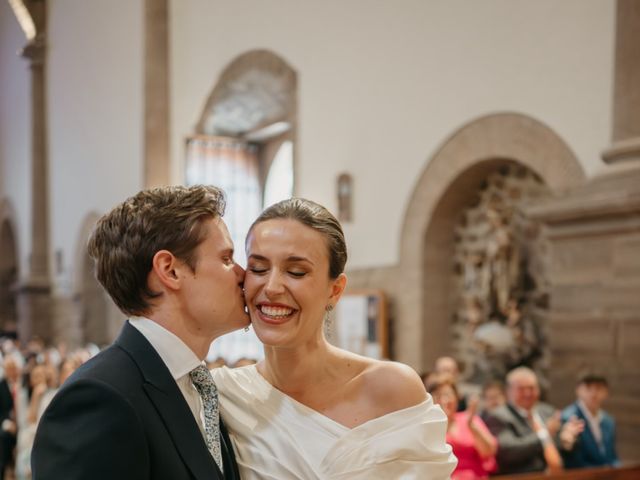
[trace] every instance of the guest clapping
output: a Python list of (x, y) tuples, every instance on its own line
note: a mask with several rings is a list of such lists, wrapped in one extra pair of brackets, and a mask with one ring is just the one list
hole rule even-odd
[(583, 426), (573, 437), (569, 435), (563, 443), (561, 453), (567, 468), (577, 468), (603, 466), (615, 466), (619, 464), (615, 442), (615, 421), (602, 407), (609, 394), (608, 382), (605, 377), (595, 374), (587, 374), (581, 377), (576, 388), (577, 401), (562, 411), (562, 420), (565, 425), (575, 425), (577, 419)]
[(528, 367), (518, 367), (507, 374), (507, 404), (494, 410), (486, 419), (487, 426), (498, 439), (498, 448), (497, 459), (500, 473), (540, 472), (546, 470), (557, 471), (562, 469), (562, 462), (556, 441), (558, 433), (562, 437), (566, 437), (580, 427), (573, 421), (564, 425), (561, 432), (560, 412), (550, 405), (540, 402), (540, 392), (536, 374)]
[(497, 440), (489, 431), (481, 418), (477, 415), (478, 401), (476, 397), (469, 398), (466, 411), (458, 412), (459, 395), (455, 384), (450, 377), (442, 376), (433, 381), (428, 388), (433, 397), (435, 402), (441, 406), (448, 418), (448, 427), (446, 437), (447, 443), (451, 445), (454, 454), (458, 459), (458, 464), (451, 477), (454, 480), (461, 480), (484, 479), (496, 469), (495, 455), (497, 451)]

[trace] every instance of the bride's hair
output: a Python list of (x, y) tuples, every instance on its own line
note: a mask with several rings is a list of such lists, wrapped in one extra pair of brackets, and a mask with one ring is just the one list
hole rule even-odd
[(279, 219), (293, 219), (321, 233), (326, 238), (329, 258), (329, 275), (333, 280), (343, 273), (347, 258), (347, 249), (343, 231), (339, 222), (325, 207), (307, 199), (299, 198), (291, 198), (277, 203), (264, 210), (253, 223), (249, 230), (248, 237), (255, 225), (268, 220)]

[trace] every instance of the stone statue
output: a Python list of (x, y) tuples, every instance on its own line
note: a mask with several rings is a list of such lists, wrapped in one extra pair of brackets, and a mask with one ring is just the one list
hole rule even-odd
[(508, 225), (506, 225), (500, 212), (493, 208), (489, 208), (486, 213), (489, 229), (486, 248), (486, 262), (485, 267), (489, 281), (489, 296), (492, 304), (499, 313), (507, 314), (508, 304), (512, 291), (518, 287), (519, 279), (519, 251)]

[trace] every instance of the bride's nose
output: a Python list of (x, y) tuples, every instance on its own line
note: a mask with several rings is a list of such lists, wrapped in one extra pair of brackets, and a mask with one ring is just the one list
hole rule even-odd
[(266, 295), (271, 298), (278, 296), (284, 292), (284, 287), (281, 276), (277, 271), (273, 271), (267, 276), (264, 290)]

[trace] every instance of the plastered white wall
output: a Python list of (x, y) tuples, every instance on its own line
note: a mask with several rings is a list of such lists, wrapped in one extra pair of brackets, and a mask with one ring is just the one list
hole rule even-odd
[(48, 74), (51, 190), (51, 246), (53, 251), (63, 251), (63, 272), (53, 271), (58, 289), (69, 290), (74, 271), (76, 251), (83, 240), (79, 238), (83, 221), (90, 212), (104, 213), (116, 204), (142, 188), (143, 122), (143, 0), (115, 0), (107, 1), (57, 0), (49, 3), (49, 29), (50, 41)]
[[(457, 129), (475, 118), (498, 111), (516, 111), (546, 123), (566, 141), (591, 176), (601, 167), (600, 153), (610, 142), (614, 48), (615, 3), (598, 0), (487, 0), (481, 3), (461, 0), (364, 0), (308, 2), (293, 0), (170, 0), (171, 138), (173, 180), (181, 181), (185, 136), (191, 134), (218, 76), (233, 59), (251, 49), (268, 48), (283, 57), (298, 73), (298, 96), (297, 193), (336, 209), (335, 184), (338, 173), (349, 172), (354, 176), (354, 222), (345, 226), (350, 248), (350, 268), (391, 265), (398, 261), (402, 218), (416, 182), (432, 155)], [(62, 250), (63, 273), (56, 276), (61, 289), (68, 288), (83, 220), (92, 211), (101, 213), (142, 187), (143, 118), (143, 0), (58, 0), (49, 3), (48, 107), (52, 251)], [(0, 4), (0, 194), (11, 199), (17, 213), (22, 272), (30, 249), (30, 120), (28, 63), (14, 54), (23, 44), (22, 35), (6, 1)]]
[(26, 43), (26, 39), (8, 3), (0, 1), (0, 199), (9, 200), (13, 210), (19, 259), (19, 276), (24, 279), (28, 271), (27, 255), (31, 247), (30, 239), (31, 235), (31, 179), (30, 175), (31, 155), (31, 137), (30, 86), (29, 63), (18, 54)]
[(192, 132), (218, 76), (235, 57), (254, 48), (268, 48), (283, 57), (299, 74), (299, 125), (297, 159), (297, 193), (336, 209), (335, 186), (337, 174), (346, 171), (355, 177), (355, 221), (345, 226), (351, 251), (350, 267), (391, 265), (397, 263), (403, 215), (418, 177), (435, 151), (456, 130), (473, 119), (497, 111), (516, 111), (546, 123), (567, 142), (590, 175), (601, 167), (600, 153), (610, 142), (615, 14), (615, 3), (592, 0), (538, 0), (488, 0), (477, 4), (462, 0), (402, 0), (395, 2), (363, 0), (314, 2), (237, 0), (175, 0), (171, 1), (172, 74), (172, 153), (175, 178), (181, 178), (184, 137)]

